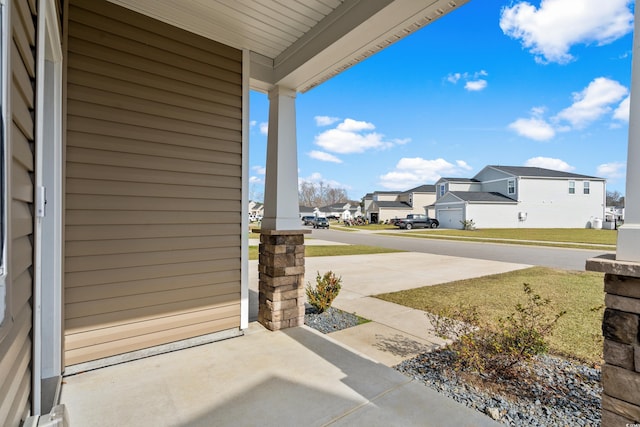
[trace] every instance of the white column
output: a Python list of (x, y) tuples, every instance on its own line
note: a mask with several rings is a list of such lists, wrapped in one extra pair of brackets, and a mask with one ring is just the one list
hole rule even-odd
[(296, 127), (295, 101), (296, 91), (278, 86), (269, 92), (269, 116), (267, 146), (267, 158), (265, 184), (264, 213), (261, 228), (267, 230), (298, 230), (302, 228), (299, 217), (298, 188), (298, 173)]
[(625, 213), (624, 224), (618, 232), (616, 259), (620, 261), (640, 262), (640, 23), (640, 10), (636, 8), (635, 15), (632, 68), (628, 150), (625, 201)]

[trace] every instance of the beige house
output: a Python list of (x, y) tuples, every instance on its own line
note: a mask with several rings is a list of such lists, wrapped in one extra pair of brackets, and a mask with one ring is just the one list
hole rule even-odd
[(264, 216), (264, 204), (260, 202), (253, 201), (249, 201), (248, 211), (249, 215), (250, 218), (255, 220)]
[[(263, 0), (254, 2), (143, 0), (1, 0), (0, 93), (2, 112), (0, 310), (0, 426), (17, 427), (30, 415), (49, 412), (63, 375), (242, 334), (248, 323), (248, 168), (249, 90), (268, 92), (270, 101), (267, 169), (263, 230), (267, 264), (278, 258), (270, 244), (281, 238), (296, 245), (303, 241), (298, 213), (295, 97), (465, 3), (467, 0), (403, 1), (309, 0), (290, 2)], [(270, 328), (294, 326), (299, 318), (281, 322), (263, 307), (259, 319)], [(302, 298), (295, 301), (304, 310)]]
[(423, 185), (402, 192), (384, 191), (377, 191), (373, 193), (368, 193), (364, 198), (364, 205), (367, 219), (373, 223), (378, 223), (394, 219), (404, 218), (409, 214), (425, 214), (433, 216), (433, 204), (436, 199), (436, 187), (433, 185)]

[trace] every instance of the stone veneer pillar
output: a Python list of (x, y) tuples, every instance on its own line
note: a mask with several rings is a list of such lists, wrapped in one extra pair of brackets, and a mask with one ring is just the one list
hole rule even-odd
[(614, 255), (603, 255), (603, 256), (587, 260), (586, 270), (605, 273), (604, 283), (606, 295), (602, 330), (604, 337), (604, 357), (605, 363), (602, 367), (602, 427), (623, 426), (640, 422), (640, 339), (639, 335), (640, 317), (640, 263), (620, 261), (616, 260)]
[(259, 250), (259, 296), (258, 321), (268, 329), (273, 331), (303, 325), (305, 312), (304, 261), (304, 234), (308, 234), (311, 230), (261, 230)]

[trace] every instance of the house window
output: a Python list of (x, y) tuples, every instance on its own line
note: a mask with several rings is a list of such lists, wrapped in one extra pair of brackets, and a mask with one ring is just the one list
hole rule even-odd
[(515, 179), (509, 179), (508, 182), (508, 195), (514, 195), (516, 191), (515, 190)]
[(587, 195), (590, 194), (590, 182), (588, 181), (584, 181), (583, 184), (583, 194)]
[(440, 184), (439, 187), (439, 197), (442, 197), (445, 193), (445, 189), (446, 185), (444, 184)]
[(569, 194), (575, 194), (575, 181), (569, 181)]

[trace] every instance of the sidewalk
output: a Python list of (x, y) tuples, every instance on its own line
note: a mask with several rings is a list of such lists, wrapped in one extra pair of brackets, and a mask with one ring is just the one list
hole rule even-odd
[[(526, 265), (412, 252), (326, 257), (306, 257), (305, 282), (315, 283), (316, 272), (323, 273), (330, 270), (342, 278), (342, 289), (332, 306), (344, 311), (357, 314), (372, 322), (329, 334), (334, 339), (388, 366), (393, 366), (420, 353), (440, 346), (445, 342), (435, 335), (424, 312), (374, 298), (373, 295), (409, 289), (511, 271), (530, 267)], [(257, 294), (257, 261), (250, 261), (249, 270), (250, 289)], [(257, 307), (250, 307), (250, 320), (257, 319)]]

